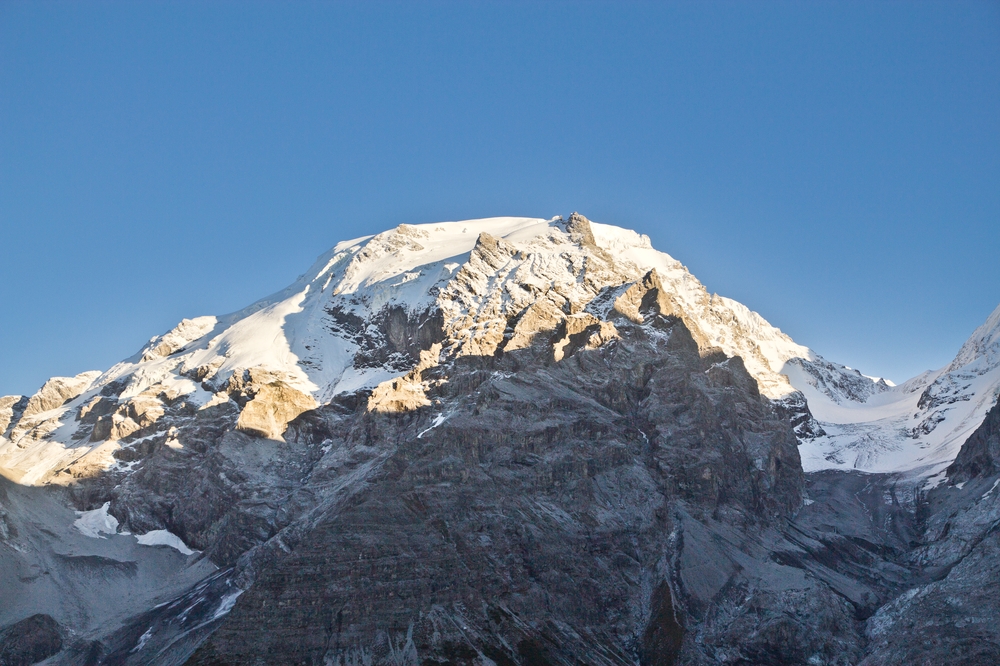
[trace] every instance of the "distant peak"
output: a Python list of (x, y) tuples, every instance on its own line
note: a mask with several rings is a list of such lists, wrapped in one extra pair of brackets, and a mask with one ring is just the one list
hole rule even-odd
[(965, 366), (979, 359), (983, 359), (986, 364), (991, 367), (1000, 362), (1000, 305), (998, 305), (982, 325), (978, 327), (964, 344), (946, 371), (950, 371)]
[(579, 243), (583, 246), (595, 246), (596, 242), (591, 225), (590, 220), (577, 212), (573, 212), (570, 216), (565, 225), (566, 230), (573, 240)]

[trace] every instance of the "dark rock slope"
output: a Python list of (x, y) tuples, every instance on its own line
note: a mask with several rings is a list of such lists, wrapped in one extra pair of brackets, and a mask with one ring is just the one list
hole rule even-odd
[(36, 614), (12, 625), (0, 631), (0, 663), (4, 666), (19, 666), (37, 663), (59, 652), (62, 647), (61, 629), (58, 624), (50, 615)]
[[(739, 361), (699, 354), (681, 321), (648, 314), (642, 326), (618, 322), (621, 339), (611, 346), (579, 351), (561, 363), (546, 362), (542, 345), (493, 359), (467, 359), (436, 392), (434, 408), (403, 415), (325, 414), (337, 459), (319, 463), (309, 484), (339, 489), (337, 497), (316, 502), (308, 518), (290, 527), (245, 559), (240, 574), (250, 589), (193, 658), (190, 663), (401, 663), (886, 664), (1000, 664), (997, 476), (992, 470), (997, 406), (967, 444), (949, 480), (927, 493), (902, 477), (829, 471), (801, 477), (789, 429), (756, 394)], [(975, 459), (978, 473), (970, 478), (961, 461)]]
[[(314, 469), (306, 492), (325, 495), (307, 518), (278, 534), (248, 562), (243, 574), (256, 580), (191, 663), (381, 663), (607, 663), (674, 663), (682, 653), (700, 661), (699, 628), (745, 567), (726, 554), (786, 520), (801, 503), (802, 476), (790, 424), (779, 420), (738, 359), (701, 354), (681, 320), (650, 312), (642, 326), (618, 321), (621, 340), (600, 349), (581, 350), (559, 363), (552, 363), (550, 345), (538, 345), (495, 358), (467, 357), (454, 365), (434, 396), (434, 406), (412, 414), (325, 413), (332, 452)], [(779, 565), (756, 565), (753, 582), (765, 594), (787, 595), (789, 586)], [(798, 571), (790, 570), (800, 593), (810, 588)], [(743, 608), (725, 610), (753, 626)]]

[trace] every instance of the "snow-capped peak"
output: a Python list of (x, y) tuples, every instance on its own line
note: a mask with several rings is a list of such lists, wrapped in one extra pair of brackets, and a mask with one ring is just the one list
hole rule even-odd
[(998, 306), (987, 319), (970, 337), (963, 345), (954, 359), (944, 371), (949, 372), (978, 363), (981, 370), (987, 370), (1000, 364), (1000, 306)]
[[(906, 391), (824, 359), (793, 340), (744, 305), (710, 293), (679, 261), (652, 248), (648, 237), (574, 214), (568, 220), (508, 217), (400, 226), (379, 234), (338, 243), (288, 288), (229, 315), (185, 319), (169, 332), (153, 338), (140, 352), (105, 372), (72, 380), (40, 422), (29, 429), (11, 412), (12, 425), (0, 443), (0, 464), (23, 482), (39, 482), (72, 465), (110, 465), (119, 444), (155, 431), (162, 416), (180, 402), (197, 411), (237, 400), (240, 417), (235, 427), (277, 438), (295, 415), (343, 394), (370, 391), (379, 404), (418, 406), (424, 404), (419, 374), (424, 369), (463, 355), (490, 356), (521, 343), (516, 324), (528, 312), (573, 326), (611, 306), (635, 284), (649, 283), (662, 292), (701, 346), (741, 357), (763, 394), (808, 420), (803, 393), (821, 420), (838, 425), (842, 417)], [(995, 352), (997, 311), (968, 353), (978, 358)], [(803, 436), (823, 432), (800, 422)], [(824, 453), (826, 465), (847, 464)]]
[[(811, 439), (802, 448), (803, 466), (807, 471), (831, 467), (860, 469), (875, 472), (907, 472), (926, 477), (937, 475), (954, 459), (965, 440), (982, 422), (1000, 394), (1000, 308), (999, 306), (962, 346), (953, 361), (940, 370), (926, 372), (897, 386), (887, 385), (887, 390), (857, 402), (834, 404), (821, 395), (803, 389), (811, 409), (824, 431), (823, 436)], [(793, 376), (792, 382), (801, 388)]]

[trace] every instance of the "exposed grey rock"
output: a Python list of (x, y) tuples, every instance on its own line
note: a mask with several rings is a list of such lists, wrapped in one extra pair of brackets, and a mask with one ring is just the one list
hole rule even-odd
[(789, 364), (797, 366), (803, 370), (812, 386), (826, 395), (834, 402), (839, 404), (849, 402), (863, 403), (873, 395), (886, 391), (890, 388), (882, 378), (875, 381), (863, 375), (857, 370), (851, 370), (823, 359), (810, 360), (801, 358), (790, 359)]
[[(367, 412), (338, 418), (330, 453), (313, 469), (310, 487), (355, 487), (351, 494), (321, 502), (307, 523), (289, 527), (274, 537), (284, 546), (260, 550), (253, 582), (221, 627), (194, 657), (194, 663), (254, 663), (254, 659), (342, 663), (365, 654), (388, 664), (396, 653), (431, 660), (486, 657), (498, 663), (563, 662), (579, 658), (595, 663), (630, 663), (639, 656), (698, 649), (684, 646), (685, 620), (689, 629), (737, 569), (722, 571), (717, 588), (703, 589), (676, 561), (684, 551), (704, 564), (707, 546), (685, 551), (677, 537), (710, 520), (736, 536), (780, 520), (800, 505), (801, 474), (791, 428), (777, 418), (738, 359), (702, 355), (680, 319), (658, 315), (653, 307), (645, 312), (645, 325), (620, 324), (621, 339), (595, 349), (582, 349), (554, 363), (549, 340), (497, 357), (462, 357), (437, 371), (450, 379), (431, 392), (435, 406), (394, 416)], [(263, 624), (274, 628), (265, 635), (255, 629)]]
[(953, 483), (966, 482), (976, 477), (985, 477), (990, 476), (1000, 471), (1000, 402), (990, 410), (981, 426), (967, 439), (955, 461), (947, 470), (949, 480)]
[(942, 580), (913, 588), (882, 609), (868, 622), (869, 654), (861, 663), (865, 666), (880, 666), (894, 664), (934, 665), (948, 663), (976, 664), (986, 666), (1000, 663), (1000, 601), (997, 594), (1000, 581), (1000, 535), (991, 530)]
[(813, 416), (806, 400), (801, 391), (794, 391), (784, 398), (773, 400), (776, 409), (784, 418), (790, 422), (797, 437), (802, 441), (825, 435), (825, 432)]
[[(182, 594), (217, 569), (206, 560), (184, 555), (171, 548), (140, 545), (134, 536), (105, 534), (105, 538), (89, 538), (72, 524), (78, 517), (67, 505), (66, 492), (58, 487), (39, 488), (22, 486), (0, 477), (0, 589), (4, 590), (0, 611), (0, 627), (6, 627), (0, 642), (0, 654), (9, 659), (13, 653), (23, 654), (32, 645), (38, 647), (34, 661), (12, 663), (33, 663), (49, 657), (48, 663), (86, 664), (86, 658), (79, 658), (79, 650), (106, 635), (124, 619), (140, 615), (162, 601)], [(37, 656), (45, 646), (46, 655)]]
[(61, 628), (51, 616), (43, 614), (37, 614), (0, 630), (0, 666), (27, 666), (38, 663), (62, 650)]

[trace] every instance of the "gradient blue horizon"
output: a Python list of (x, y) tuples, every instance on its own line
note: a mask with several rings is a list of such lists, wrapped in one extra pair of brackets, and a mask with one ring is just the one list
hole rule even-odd
[(987, 2), (855, 3), (49, 3), (0, 2), (0, 394), (32, 393), (47, 377), (109, 367), (185, 317), (232, 312), (287, 285), (335, 242), (410, 223), (506, 215), (549, 217), (578, 211), (597, 221), (633, 228), (689, 267), (709, 290), (740, 301), (827, 358), (897, 381), (946, 363), (1000, 301), (1000, 4)]

